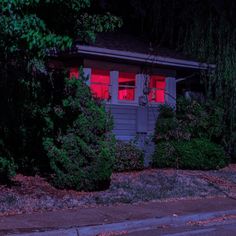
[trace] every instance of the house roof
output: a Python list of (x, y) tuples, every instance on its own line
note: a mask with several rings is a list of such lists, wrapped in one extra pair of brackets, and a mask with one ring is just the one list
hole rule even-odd
[(98, 34), (94, 43), (84, 44), (76, 42), (75, 47), (70, 52), (70, 54), (75, 55), (87, 56), (100, 57), (110, 59), (117, 59), (130, 62), (137, 63), (142, 63), (154, 65), (159, 65), (168, 67), (204, 70), (215, 67), (214, 65), (210, 65), (206, 63), (202, 63), (188, 58), (182, 54), (175, 51), (164, 48), (156, 47), (146, 41), (136, 37), (125, 34), (109, 33), (103, 34)]
[(158, 56), (169, 57), (179, 59), (187, 59), (187, 57), (181, 53), (166, 48), (160, 47), (159, 47), (144, 39), (136, 36), (132, 36), (128, 34), (114, 33), (99, 33), (101, 34), (97, 34), (96, 39), (94, 43), (91, 42), (89, 45), (91, 46), (109, 49), (114, 50), (124, 51), (131, 52), (147, 54), (151, 54), (153, 55), (158, 54)]

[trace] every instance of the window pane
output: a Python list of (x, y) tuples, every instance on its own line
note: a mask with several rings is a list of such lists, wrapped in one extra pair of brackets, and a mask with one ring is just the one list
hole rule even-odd
[(118, 94), (118, 99), (121, 100), (134, 100), (135, 96), (135, 74), (131, 73), (119, 73), (119, 79), (118, 81), (119, 85)]
[(165, 89), (166, 85), (165, 81), (165, 77), (161, 76), (151, 76), (150, 79), (150, 87), (151, 91), (149, 95), (149, 101), (152, 102), (164, 103), (165, 101)]
[(102, 70), (92, 69), (92, 71), (90, 83), (91, 85), (90, 84), (91, 91), (95, 97), (106, 100), (108, 100), (110, 96), (109, 94), (110, 76), (109, 71)]
[(91, 83), (97, 83), (109, 85), (110, 83), (110, 76), (109, 71), (102, 70), (92, 69), (91, 79)]
[(134, 100), (135, 94), (134, 88), (123, 88), (119, 87), (118, 98), (120, 100)]
[(105, 99), (105, 100), (109, 99), (109, 91), (108, 86), (105, 85), (91, 84), (91, 90), (94, 96), (101, 99)]

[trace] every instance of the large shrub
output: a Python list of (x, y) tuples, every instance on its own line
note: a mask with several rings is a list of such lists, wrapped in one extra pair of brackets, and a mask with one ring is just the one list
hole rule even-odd
[(156, 145), (155, 152), (153, 156), (153, 165), (157, 167), (169, 167), (195, 169), (216, 169), (225, 166), (227, 163), (224, 150), (221, 146), (223, 138), (223, 131), (224, 127), (221, 123), (223, 118), (220, 107), (211, 102), (207, 102), (202, 104), (196, 101), (189, 101), (182, 98), (177, 101), (177, 107), (176, 111), (172, 108), (165, 105), (160, 106), (159, 111), (159, 115), (156, 124), (154, 139)]
[(154, 142), (157, 143), (160, 141), (166, 140), (179, 139), (188, 139), (190, 138), (190, 134), (187, 130), (183, 128), (182, 122), (177, 119), (175, 109), (165, 104), (159, 106), (159, 114), (155, 127)]
[(224, 122), (224, 117), (223, 108), (218, 104), (213, 101), (209, 100), (203, 103), (194, 100), (190, 101), (182, 97), (177, 100), (177, 106), (176, 117), (179, 122), (181, 129), (190, 134), (192, 138), (199, 138), (204, 137), (209, 139), (215, 142), (221, 142), (224, 138), (225, 127)]
[(120, 172), (122, 171), (141, 170), (144, 168), (144, 155), (142, 151), (143, 150), (138, 149), (134, 144), (130, 143), (123, 142), (121, 141), (117, 141), (116, 146), (115, 152), (115, 156), (114, 171)]
[(44, 140), (44, 147), (49, 158), (51, 168), (53, 172), (52, 179), (53, 184), (60, 188), (72, 188), (78, 190), (98, 190), (103, 189), (109, 186), (110, 178), (112, 171), (114, 156), (114, 143), (113, 138), (110, 132), (112, 128), (112, 122), (103, 105), (92, 97), (90, 90), (82, 77), (79, 80), (75, 79), (66, 80), (64, 92), (61, 105), (59, 102), (52, 110), (47, 117), (48, 127)]
[(0, 183), (3, 184), (7, 184), (11, 182), (11, 178), (15, 176), (16, 172), (16, 167), (13, 161), (13, 160), (5, 158), (6, 157), (0, 157)]
[(220, 143), (224, 138), (224, 134), (223, 115), (222, 108), (213, 102), (209, 101), (202, 104), (194, 100), (190, 101), (182, 97), (177, 100), (177, 106), (176, 111), (171, 107), (164, 104), (159, 107), (159, 116), (157, 120), (155, 130), (154, 141), (157, 142), (165, 140), (189, 140), (195, 138), (206, 138), (212, 140), (213, 142)]
[(160, 142), (156, 145), (156, 149), (153, 158), (153, 166), (162, 168), (164, 167), (168, 167), (186, 169), (199, 169), (203, 170), (214, 169), (218, 169), (226, 166), (228, 161), (224, 151), (222, 147), (204, 138), (199, 139), (193, 139), (189, 141), (183, 140), (164, 141)]
[[(19, 1), (11, 0), (0, 1), (0, 10), (1, 14), (0, 21), (0, 107), (1, 111), (0, 122), (0, 156), (13, 158), (18, 167), (18, 171), (24, 174), (50, 174), (52, 170), (48, 156), (42, 144), (44, 140), (55, 139), (66, 134), (75, 119), (71, 116), (67, 116), (70, 109), (75, 109), (72, 106), (68, 108), (63, 119), (56, 119), (60, 112), (60, 108), (64, 90), (64, 81), (60, 79), (61, 73), (57, 71), (59, 66), (63, 71), (62, 63), (54, 62), (59, 58), (52, 56), (62, 51), (71, 48), (74, 40), (77, 39), (81, 42), (89, 41), (94, 41), (96, 32), (109, 31), (121, 26), (122, 20), (110, 14), (94, 14), (89, 9), (91, 5), (91, 0), (80, 0), (60, 1), (48, 0), (46, 1), (36, 0)], [(91, 142), (98, 151), (104, 138)], [(90, 116), (90, 111), (86, 114), (87, 110), (83, 106), (80, 108), (85, 110), (84, 116)], [(87, 142), (84, 137), (80, 137), (83, 141)], [(1, 147), (1, 141), (3, 141), (4, 148)], [(95, 110), (103, 114), (99, 109)], [(99, 113), (98, 117), (103, 116)], [(47, 16), (50, 11), (50, 17)], [(54, 129), (55, 133), (51, 130)]]

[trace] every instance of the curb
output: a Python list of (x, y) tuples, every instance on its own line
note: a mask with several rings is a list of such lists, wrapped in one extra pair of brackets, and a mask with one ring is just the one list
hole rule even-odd
[(107, 233), (109, 236), (109, 233), (117, 234), (123, 232), (135, 232), (142, 230), (146, 230), (154, 228), (161, 228), (166, 226), (173, 227), (177, 227), (186, 225), (190, 221), (197, 221), (206, 220), (210, 218), (220, 217), (227, 215), (236, 215), (236, 210), (230, 210), (224, 211), (211, 212), (196, 214), (187, 215), (179, 216), (170, 216), (158, 218), (151, 218), (143, 220), (123, 221), (125, 222), (92, 226), (78, 227), (67, 229), (54, 230), (50, 231), (42, 232), (35, 232), (24, 234), (8, 234), (8, 236), (67, 236), (95, 236), (103, 233), (103, 234)]

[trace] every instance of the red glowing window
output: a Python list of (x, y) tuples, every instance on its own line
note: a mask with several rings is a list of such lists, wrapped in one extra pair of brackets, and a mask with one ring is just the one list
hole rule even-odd
[(119, 77), (118, 84), (119, 82), (118, 95), (118, 99), (121, 100), (134, 100), (135, 96), (135, 74), (131, 73), (119, 73)]
[(72, 78), (77, 78), (78, 80), (79, 76), (79, 69), (77, 68), (70, 68), (69, 75), (70, 80)]
[(110, 76), (109, 71), (102, 70), (92, 69), (90, 82), (91, 86), (90, 87), (92, 92), (94, 96), (101, 99), (108, 100), (110, 97), (109, 91), (110, 81)]
[(151, 91), (148, 97), (150, 102), (154, 102), (163, 103), (165, 102), (165, 89), (166, 85), (165, 81), (165, 77), (161, 76), (150, 76), (150, 82), (149, 86)]

